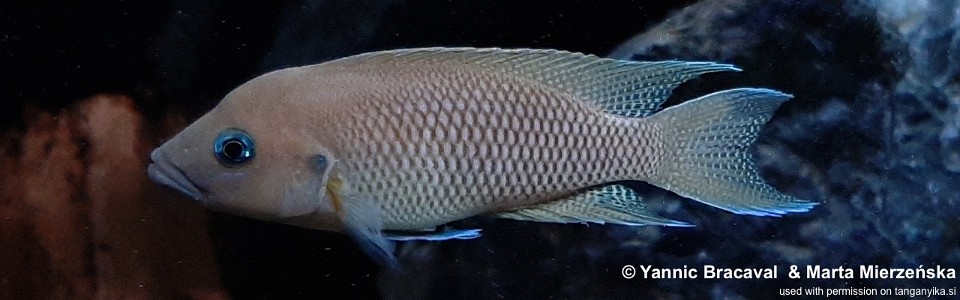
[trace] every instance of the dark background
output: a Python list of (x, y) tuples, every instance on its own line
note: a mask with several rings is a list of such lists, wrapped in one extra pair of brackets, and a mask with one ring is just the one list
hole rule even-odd
[(478, 46), (554, 48), (605, 55), (615, 46), (664, 17), (668, 11), (685, 5), (691, 1), (672, 1), (668, 4), (651, 1), (619, 1), (608, 3), (585, 1), (199, 1), (16, 1), (0, 4), (0, 56), (3, 108), (2, 126), (24, 126), (17, 116), (25, 103), (54, 110), (96, 93), (113, 92), (135, 95), (137, 100), (158, 99), (163, 103), (150, 106), (171, 105), (207, 108), (240, 83), (272, 69), (314, 63), (367, 51), (408, 47), (443, 46)]

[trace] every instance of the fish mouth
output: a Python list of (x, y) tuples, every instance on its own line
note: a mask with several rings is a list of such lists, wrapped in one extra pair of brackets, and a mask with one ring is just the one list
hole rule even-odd
[(147, 170), (149, 178), (156, 183), (172, 188), (198, 201), (202, 200), (202, 191), (186, 176), (184, 172), (164, 157), (158, 149), (151, 152), (151, 157), (152, 163), (149, 165)]

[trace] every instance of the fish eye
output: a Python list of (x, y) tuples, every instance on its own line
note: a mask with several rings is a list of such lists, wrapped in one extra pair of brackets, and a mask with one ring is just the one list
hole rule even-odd
[(214, 153), (219, 161), (224, 165), (230, 167), (235, 167), (245, 163), (251, 160), (255, 157), (255, 146), (253, 140), (248, 133), (238, 129), (233, 128), (229, 128), (220, 133), (216, 138), (214, 142)]

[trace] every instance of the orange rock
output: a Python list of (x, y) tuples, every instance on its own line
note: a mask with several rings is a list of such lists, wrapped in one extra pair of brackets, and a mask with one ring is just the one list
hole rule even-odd
[(51, 299), (182, 298), (207, 299), (224, 299), (228, 297), (221, 284), (207, 230), (205, 213), (199, 206), (151, 183), (144, 172), (149, 152), (159, 142), (152, 132), (174, 132), (186, 124), (182, 116), (166, 115), (159, 126), (147, 125), (130, 97), (119, 95), (98, 95), (85, 100), (68, 110), (55, 115), (45, 112), (27, 111), (28, 127), (23, 135), (7, 134), (0, 137), (0, 245), (0, 299), (46, 298)]

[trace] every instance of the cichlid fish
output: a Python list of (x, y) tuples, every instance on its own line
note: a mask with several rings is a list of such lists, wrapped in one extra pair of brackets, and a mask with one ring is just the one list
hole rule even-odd
[(148, 172), (153, 181), (172, 187), (214, 209), (316, 229), (347, 232), (374, 258), (395, 266), (391, 240), (435, 240), (475, 238), (480, 230), (435, 229), (446, 223), (478, 215), (547, 222), (640, 225), (689, 226), (683, 222), (661, 218), (644, 209), (643, 197), (615, 181), (641, 180), (684, 196), (734, 213), (768, 216), (807, 211), (816, 204), (780, 193), (761, 179), (748, 149), (774, 111), (792, 96), (768, 89), (745, 88), (720, 91), (656, 112), (677, 85), (703, 73), (740, 70), (729, 64), (675, 61), (649, 62), (623, 61), (555, 50), (448, 48), (421, 48), (367, 53), (319, 64), (276, 71), (255, 78), (232, 91), (216, 107), (153, 152)]

